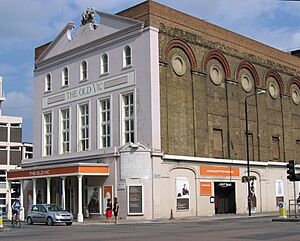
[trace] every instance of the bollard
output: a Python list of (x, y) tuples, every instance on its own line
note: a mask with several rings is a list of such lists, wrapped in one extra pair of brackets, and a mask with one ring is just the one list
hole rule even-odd
[(285, 203), (281, 202), (279, 204), (279, 218), (287, 218), (287, 215)]
[(173, 212), (172, 208), (171, 210), (170, 213), (170, 219), (169, 217), (170, 220), (174, 219)]
[(3, 228), (3, 213), (1, 207), (0, 210), (0, 229)]

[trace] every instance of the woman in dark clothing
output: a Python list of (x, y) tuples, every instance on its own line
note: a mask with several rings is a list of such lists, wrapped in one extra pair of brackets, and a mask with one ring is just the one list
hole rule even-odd
[(118, 218), (119, 206), (118, 202), (117, 197), (114, 197), (113, 211), (115, 219), (115, 223), (117, 224), (118, 222)]
[(111, 199), (109, 199), (107, 200), (107, 204), (106, 213), (107, 223), (110, 223), (112, 216), (112, 204)]

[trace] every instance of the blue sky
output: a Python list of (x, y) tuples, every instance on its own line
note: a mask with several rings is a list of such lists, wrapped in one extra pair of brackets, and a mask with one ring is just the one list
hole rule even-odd
[[(23, 141), (32, 141), (32, 118), (34, 118), (32, 111), (33, 99), (33, 84), (34, 48), (54, 39), (68, 21), (73, 21), (78, 26), (80, 20), (81, 12), (88, 7), (94, 7), (98, 10), (110, 13), (115, 13), (141, 2), (136, 0), (33, 0), (0, 0), (0, 74), (4, 79), (3, 87), (6, 99), (3, 106), (3, 115), (23, 116)], [(246, 36), (271, 46), (285, 51), (300, 48), (300, 2), (294, 1), (263, 0), (186, 0), (158, 0), (156, 1), (202, 19)]]

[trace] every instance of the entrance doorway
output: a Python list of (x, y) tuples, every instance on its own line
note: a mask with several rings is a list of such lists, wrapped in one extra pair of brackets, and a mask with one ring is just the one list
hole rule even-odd
[(214, 185), (215, 205), (215, 214), (221, 214), (236, 213), (236, 209), (235, 192), (235, 183), (231, 182), (215, 182)]

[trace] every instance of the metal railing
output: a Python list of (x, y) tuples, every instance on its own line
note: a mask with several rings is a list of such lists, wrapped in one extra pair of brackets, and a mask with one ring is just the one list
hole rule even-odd
[(299, 200), (297, 203), (297, 199), (290, 199), (289, 201), (289, 205), (288, 216), (291, 217), (296, 217), (294, 218), (300, 217), (300, 204)]

